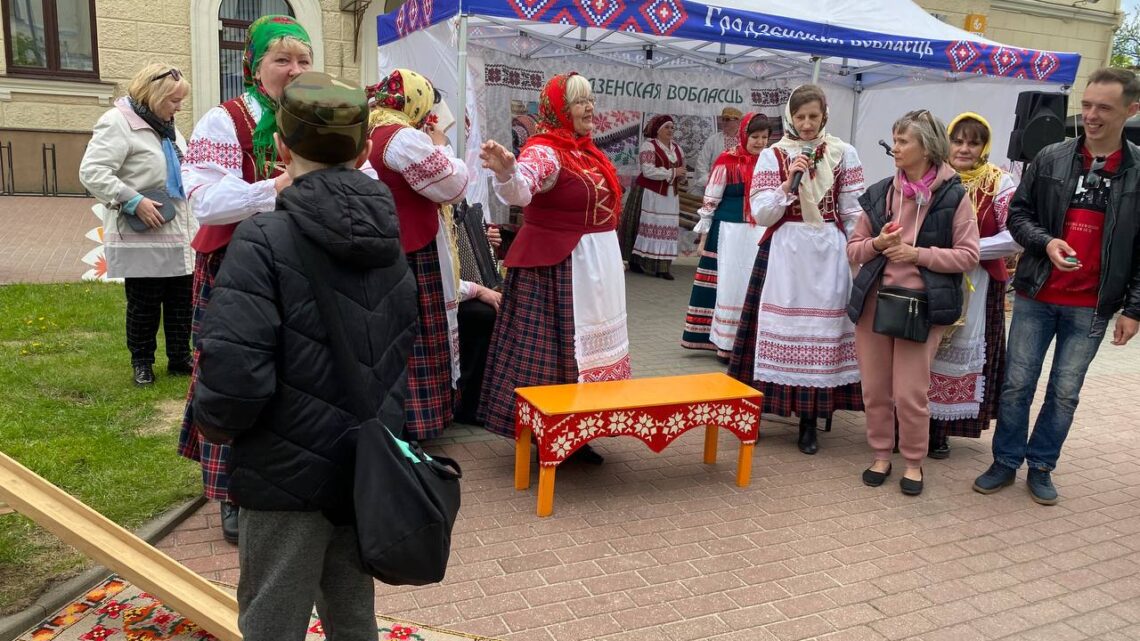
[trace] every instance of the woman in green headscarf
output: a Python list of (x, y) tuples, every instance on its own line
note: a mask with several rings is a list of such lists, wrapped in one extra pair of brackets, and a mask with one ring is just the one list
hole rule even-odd
[[(201, 226), (191, 245), (195, 251), (193, 330), (195, 334), (209, 300), (213, 283), (237, 223), (257, 213), (275, 210), (277, 194), (292, 182), (278, 165), (274, 140), (277, 105), (285, 86), (295, 77), (312, 67), (312, 46), (306, 30), (290, 16), (272, 15), (257, 19), (249, 28), (243, 60), (244, 93), (203, 114), (194, 128), (183, 164), (183, 184), (193, 212)], [(206, 442), (195, 425), (190, 403), (196, 387), (197, 350), (179, 444), (179, 454), (201, 462), (206, 498), (221, 501), (223, 535), (230, 543), (237, 543), (237, 507), (228, 501), (228, 446)]]

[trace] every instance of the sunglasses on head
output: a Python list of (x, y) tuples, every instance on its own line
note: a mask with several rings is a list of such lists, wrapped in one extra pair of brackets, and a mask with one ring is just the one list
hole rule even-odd
[(180, 81), (182, 78), (182, 73), (176, 68), (171, 68), (171, 69), (163, 73), (157, 75), (151, 78), (150, 82), (154, 82), (162, 79), (169, 76), (176, 81)]

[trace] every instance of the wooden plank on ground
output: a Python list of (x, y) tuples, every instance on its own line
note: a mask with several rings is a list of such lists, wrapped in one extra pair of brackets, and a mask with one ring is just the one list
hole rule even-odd
[(156, 596), (165, 604), (222, 641), (240, 641), (242, 637), (237, 625), (237, 603), (235, 597), (214, 585), (128, 531), (108, 519), (4, 454), (0, 452), (0, 500), (54, 534), (63, 541), (143, 590)]

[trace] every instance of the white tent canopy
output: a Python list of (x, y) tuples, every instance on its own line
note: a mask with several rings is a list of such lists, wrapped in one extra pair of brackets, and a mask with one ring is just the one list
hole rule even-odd
[[(1017, 93), (1026, 90), (1065, 90), (1075, 77), (1079, 55), (1008, 47), (940, 22), (909, 0), (713, 0), (702, 4), (683, 0), (408, 0), (398, 11), (378, 17), (379, 68), (409, 67), (426, 74), (452, 101), (465, 93), (472, 130), (470, 140), (456, 140), (459, 149), (487, 137), (502, 140), (509, 132), (509, 113), (498, 104), (489, 112), (486, 103), (505, 90), (484, 83), (488, 63), (548, 78), (554, 73), (576, 69), (595, 79), (586, 69), (606, 69), (610, 75), (666, 81), (691, 79), (708, 87), (738, 87), (736, 94), (704, 92), (699, 99), (662, 104), (663, 95), (642, 97), (643, 111), (712, 113), (724, 106), (765, 111), (755, 96), (815, 79), (826, 88), (832, 101), (830, 131), (851, 140), (863, 157), (869, 180), (885, 175), (893, 164), (878, 148), (877, 139), (890, 137), (890, 123), (909, 108), (928, 108), (946, 121), (964, 109), (986, 114), (995, 130), (993, 158), (1004, 158)], [(536, 89), (523, 85), (504, 88), (516, 99), (535, 99)], [(602, 95), (605, 105), (631, 101)]]

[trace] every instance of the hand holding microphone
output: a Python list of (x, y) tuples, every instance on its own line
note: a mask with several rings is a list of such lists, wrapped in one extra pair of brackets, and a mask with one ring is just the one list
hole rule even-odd
[(802, 150), (801, 154), (794, 159), (789, 167), (792, 176), (786, 193), (793, 194), (798, 194), (798, 190), (803, 178), (804, 174), (810, 170), (811, 166), (811, 159), (814, 149), (809, 146), (805, 146)]

